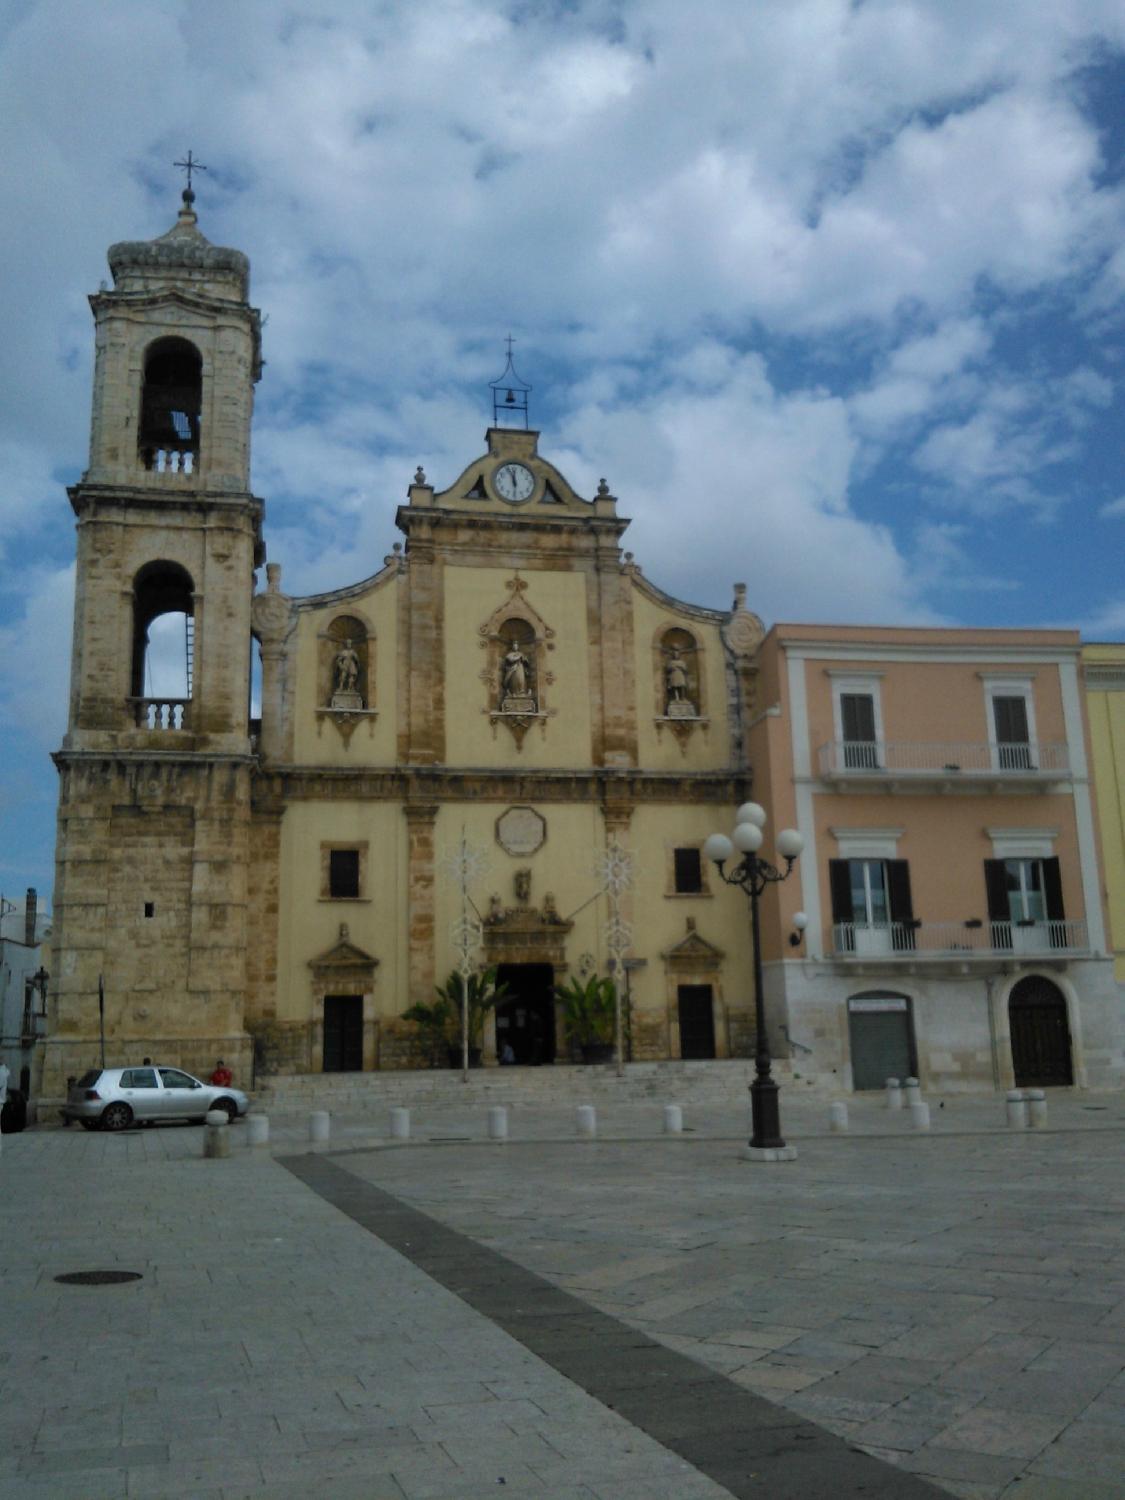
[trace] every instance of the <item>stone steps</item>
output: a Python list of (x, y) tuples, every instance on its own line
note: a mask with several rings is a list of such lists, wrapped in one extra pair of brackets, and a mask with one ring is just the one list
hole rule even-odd
[[(505, 1103), (544, 1105), (590, 1102), (642, 1103), (647, 1101), (692, 1103), (743, 1103), (755, 1072), (752, 1061), (742, 1060), (696, 1062), (673, 1061), (629, 1064), (620, 1078), (612, 1066), (565, 1065), (535, 1068), (508, 1067), (472, 1069), (467, 1084), (457, 1070), (432, 1070), (278, 1075), (260, 1080), (255, 1095), (256, 1108), (281, 1114), (316, 1108), (343, 1114), (364, 1114), (396, 1105), (427, 1104), (450, 1105)], [(773, 1072), (780, 1084), (792, 1081), (788, 1062), (775, 1062)]]

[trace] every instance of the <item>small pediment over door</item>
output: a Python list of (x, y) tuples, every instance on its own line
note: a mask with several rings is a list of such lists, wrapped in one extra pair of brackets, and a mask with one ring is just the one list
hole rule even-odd
[(696, 972), (721, 968), (726, 953), (698, 934), (694, 918), (688, 918), (686, 935), (675, 945), (660, 955), (671, 971)]
[(338, 941), (321, 954), (308, 961), (315, 974), (325, 980), (362, 979), (372, 981), (379, 960), (351, 942), (346, 924), (341, 924)]

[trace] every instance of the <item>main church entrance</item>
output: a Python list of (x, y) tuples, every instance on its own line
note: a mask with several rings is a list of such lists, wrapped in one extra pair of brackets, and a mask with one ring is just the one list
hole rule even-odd
[(504, 1061), (506, 1047), (510, 1047), (514, 1064), (529, 1066), (554, 1063), (556, 1054), (555, 1030), (554, 968), (549, 964), (499, 964), (497, 974), (497, 984), (507, 984), (509, 995), (496, 1009), (496, 1041), (498, 1058)]

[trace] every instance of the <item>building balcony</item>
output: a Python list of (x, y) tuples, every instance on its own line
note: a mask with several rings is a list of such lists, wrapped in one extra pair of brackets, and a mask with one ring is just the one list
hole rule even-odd
[(153, 731), (177, 731), (190, 729), (190, 719), (191, 699), (130, 697), (128, 703), (133, 722), (137, 728)]
[(1014, 791), (1046, 788), (1070, 775), (1069, 751), (1066, 743), (920, 742), (857, 741), (839, 740), (821, 746), (818, 753), (821, 777), (842, 791), (878, 790), (905, 793), (927, 790), (953, 791), (978, 789)]
[(906, 969), (937, 966), (971, 967), (984, 961), (1032, 961), (1053, 963), (1089, 953), (1086, 922), (1082, 921), (1047, 920), (1031, 922), (894, 922), (882, 924), (838, 923), (832, 926), (832, 959), (850, 966)]

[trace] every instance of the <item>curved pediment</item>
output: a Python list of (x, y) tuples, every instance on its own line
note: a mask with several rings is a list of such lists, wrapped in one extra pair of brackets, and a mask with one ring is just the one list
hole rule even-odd
[(486, 433), (487, 451), (468, 464), (450, 486), (433, 494), (432, 504), (435, 508), (461, 510), (519, 516), (522, 520), (594, 514), (598, 502), (581, 498), (561, 472), (538, 453), (538, 432), (518, 429), (492, 428)]

